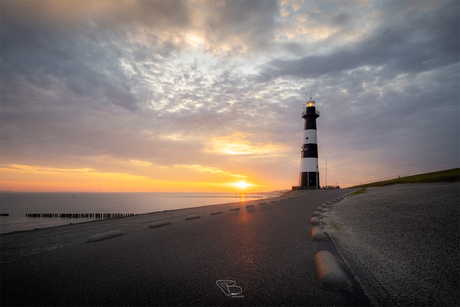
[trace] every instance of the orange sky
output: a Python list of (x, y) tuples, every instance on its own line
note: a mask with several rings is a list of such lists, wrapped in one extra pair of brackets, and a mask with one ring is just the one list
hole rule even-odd
[[(274, 186), (267, 186), (259, 185), (243, 176), (236, 177), (232, 174), (223, 174), (220, 180), (210, 181), (190, 181), (154, 180), (144, 176), (132, 175), (124, 173), (120, 173), (98, 172), (93, 169), (64, 169), (44, 168), (37, 166), (13, 165), (8, 168), (1, 168), (1, 184), (2, 190), (19, 191), (31, 191), (38, 192), (42, 191), (51, 192), (61, 191), (84, 192), (84, 191), (97, 192), (211, 192), (234, 191), (244, 191), (248, 192), (273, 190)], [(214, 172), (218, 171), (213, 169)]]

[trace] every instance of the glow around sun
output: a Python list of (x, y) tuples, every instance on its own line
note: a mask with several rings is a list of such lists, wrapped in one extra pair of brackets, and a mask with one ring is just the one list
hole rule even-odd
[(253, 185), (249, 183), (248, 183), (245, 181), (239, 181), (239, 182), (232, 184), (236, 187), (240, 189), (245, 189)]

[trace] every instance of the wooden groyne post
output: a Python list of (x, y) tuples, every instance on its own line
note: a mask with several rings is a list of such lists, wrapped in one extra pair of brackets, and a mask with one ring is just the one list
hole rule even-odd
[(102, 219), (106, 219), (119, 218), (137, 215), (133, 213), (28, 213), (27, 212), (26, 217), (31, 218), (83, 218)]

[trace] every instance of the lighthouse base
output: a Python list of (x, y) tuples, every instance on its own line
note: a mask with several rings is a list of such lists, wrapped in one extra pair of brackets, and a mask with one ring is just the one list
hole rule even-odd
[(299, 175), (299, 187), (306, 187), (304, 188), (309, 189), (311, 188), (315, 189), (319, 187), (319, 173), (317, 172), (301, 172)]
[(320, 189), (319, 187), (311, 186), (292, 186), (292, 190), (307, 190)]

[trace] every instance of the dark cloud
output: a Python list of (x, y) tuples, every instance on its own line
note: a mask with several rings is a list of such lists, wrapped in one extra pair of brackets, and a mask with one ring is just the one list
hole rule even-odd
[(275, 18), (280, 10), (277, 1), (266, 1), (262, 0), (248, 1), (236, 1), (230, 0), (221, 2), (209, 1), (207, 3), (212, 13), (208, 15), (205, 20), (207, 26), (205, 33), (209, 48), (214, 50), (222, 45), (226, 45), (232, 52), (241, 53), (246, 47), (255, 48), (259, 48), (266, 45), (274, 38)]
[(56, 0), (24, 1), (4, 0), (2, 4), (2, 25), (4, 26), (27, 29), (34, 28), (40, 31), (74, 34), (91, 31), (95, 29), (113, 32), (123, 32), (139, 25), (145, 26), (152, 30), (177, 28), (186, 27), (191, 23), (190, 2), (185, 0), (177, 0), (163, 1), (159, 0), (143, 1), (120, 1), (115, 4), (111, 1), (104, 0), (95, 2), (83, 0), (67, 1), (63, 2)]
[(363, 37), (360, 41), (338, 48), (327, 54), (311, 55), (298, 59), (275, 59), (270, 61), (259, 76), (258, 80), (264, 82), (278, 77), (317, 78), (327, 74), (333, 74), (366, 66), (383, 66), (383, 73), (385, 78), (391, 78), (400, 73), (416, 73), (450, 65), (459, 61), (459, 21), (458, 4), (456, 11), (454, 3), (443, 7), (428, 17), (424, 15), (418, 15), (406, 23), (397, 25), (386, 24)]
[(351, 24), (352, 22), (352, 17), (347, 13), (339, 13), (333, 17), (332, 22), (335, 25), (341, 27), (345, 27)]

